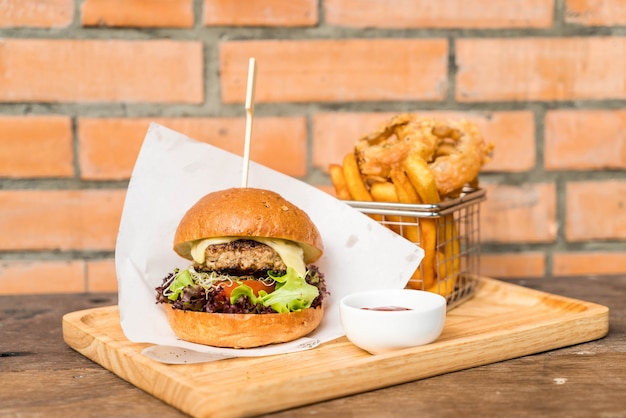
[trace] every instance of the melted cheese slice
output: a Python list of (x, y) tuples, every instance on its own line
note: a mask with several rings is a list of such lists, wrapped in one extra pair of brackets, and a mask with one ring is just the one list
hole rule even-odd
[(306, 267), (303, 260), (303, 249), (295, 243), (288, 241), (279, 239), (256, 237), (220, 237), (216, 238), (209, 238), (197, 241), (192, 244), (190, 253), (194, 261), (199, 264), (203, 264), (205, 260), (205, 252), (207, 247), (212, 245), (229, 243), (241, 239), (250, 239), (264, 244), (272, 248), (280, 257), (286, 266), (294, 269), (300, 277), (305, 277), (306, 273)]

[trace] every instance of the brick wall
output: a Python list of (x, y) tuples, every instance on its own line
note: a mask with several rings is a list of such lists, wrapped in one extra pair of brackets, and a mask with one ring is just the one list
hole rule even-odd
[(236, 152), (246, 123), (243, 106), (248, 57), (255, 56), (258, 64), (253, 159), (331, 192), (327, 168), (353, 147), (355, 140), (395, 113), (406, 111), (474, 120), (496, 147), (493, 161), (486, 166), (480, 180), (489, 193), (481, 213), (482, 273), (501, 278), (626, 273), (626, 3), (622, 0), (247, 0), (244, 4), (231, 0), (5, 0), (0, 2), (0, 293), (114, 291), (116, 287), (113, 258), (116, 234), (130, 172), (149, 122), (153, 120), (198, 139)]

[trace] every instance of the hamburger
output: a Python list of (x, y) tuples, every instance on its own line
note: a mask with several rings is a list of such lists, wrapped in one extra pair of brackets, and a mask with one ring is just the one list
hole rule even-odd
[(182, 218), (175, 232), (173, 246), (174, 252), (192, 262), (187, 269), (175, 269), (164, 278), (161, 286), (156, 288), (157, 302), (164, 305), (169, 323), (175, 334), (183, 340), (217, 347), (248, 348), (295, 340), (313, 331), (321, 322), (324, 312), (324, 299), (327, 293), (323, 275), (313, 263), (323, 255), (323, 244), (320, 233), (307, 214), (275, 192), (252, 188), (232, 188), (207, 194), (189, 209)]

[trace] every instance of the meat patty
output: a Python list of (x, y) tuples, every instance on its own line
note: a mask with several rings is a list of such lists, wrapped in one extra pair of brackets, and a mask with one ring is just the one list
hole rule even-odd
[(264, 272), (269, 270), (276, 271), (286, 271), (286, 267), (279, 255), (270, 247), (257, 241), (249, 240), (238, 240), (229, 243), (212, 245), (208, 246), (205, 252), (205, 262), (201, 269), (204, 270), (217, 271), (236, 272), (240, 274), (253, 275), (258, 272)]

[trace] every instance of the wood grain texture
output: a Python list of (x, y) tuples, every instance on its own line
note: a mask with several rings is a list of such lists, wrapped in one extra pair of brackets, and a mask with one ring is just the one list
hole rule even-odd
[[(626, 404), (623, 398), (626, 388), (626, 307), (623, 301), (626, 293), (626, 275), (578, 277), (552, 277), (514, 280), (519, 285), (609, 306), (610, 323), (608, 335), (602, 339), (436, 376), (262, 415), (274, 418), (396, 417), (419, 416), (423, 418), (457, 418), (461, 416), (500, 417), (566, 417), (577, 418), (626, 416)], [(83, 293), (79, 294), (32, 294), (0, 296), (0, 383), (4, 383), (0, 395), (0, 416), (19, 416), (61, 418), (69, 416), (93, 417), (176, 418), (186, 415), (124, 380), (72, 349), (64, 342), (61, 324), (63, 315), (74, 311), (114, 305), (118, 302), (115, 293)]]
[[(143, 390), (193, 416), (235, 417), (266, 413), (359, 393), (407, 382), (598, 339), (608, 334), (609, 308), (597, 304), (555, 295), (489, 279), (481, 279), (475, 297), (449, 313), (443, 334), (435, 343), (382, 355), (372, 356), (354, 346), (344, 338), (327, 343), (313, 350), (271, 357), (231, 359), (213, 363), (172, 366), (150, 360), (139, 353), (148, 345), (128, 342), (121, 331), (117, 305), (68, 313), (63, 317), (63, 336), (69, 346)], [(221, 390), (214, 390), (217, 381)]]

